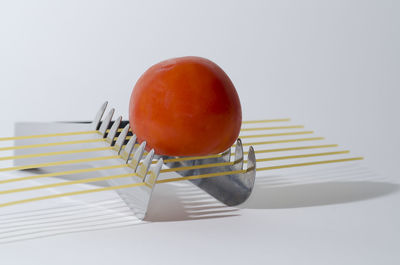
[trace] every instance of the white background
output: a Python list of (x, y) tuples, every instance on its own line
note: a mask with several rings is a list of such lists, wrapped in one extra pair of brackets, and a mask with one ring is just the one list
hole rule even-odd
[[(240, 96), (245, 119), (289, 117), (322, 135), (366, 157), (364, 165), (379, 176), (397, 182), (400, 142), (399, 109), (400, 83), (400, 2), (396, 1), (279, 1), (0, 1), (0, 120), (7, 124), (16, 121), (91, 120), (97, 108), (107, 99), (126, 118), (131, 90), (139, 76), (151, 65), (167, 58), (189, 55), (203, 56), (219, 64), (232, 79)], [(118, 234), (113, 230), (83, 234), (94, 239), (81, 247), (77, 235), (44, 238), (44, 246), (64, 245), (64, 249), (41, 249), (34, 240), (0, 247), (0, 260), (12, 265), (16, 248), (25, 252), (26, 262), (54, 262), (53, 258), (75, 262), (99, 259), (98, 264), (113, 262), (128, 264), (138, 261), (171, 263), (217, 262), (256, 260), (260, 263), (285, 264), (301, 263), (366, 264), (399, 264), (399, 194), (395, 194), (363, 202), (270, 211), (244, 210), (240, 218), (158, 223), (136, 227)], [(3, 125), (3, 132), (12, 132), (12, 127)], [(213, 226), (226, 229), (217, 233), (212, 230)], [(15, 264), (22, 264), (22, 260), (15, 259)], [(174, 239), (171, 244), (165, 237)], [(135, 236), (144, 241), (138, 243)], [(233, 251), (223, 248), (225, 244)]]

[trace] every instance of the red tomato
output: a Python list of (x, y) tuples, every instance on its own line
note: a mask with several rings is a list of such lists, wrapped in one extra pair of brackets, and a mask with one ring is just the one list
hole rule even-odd
[(217, 65), (211, 61), (200, 57), (181, 57), (163, 61), (150, 67), (139, 79), (134, 88), (130, 99), (129, 118), (132, 131), (137, 135), (139, 142), (146, 141), (148, 149), (154, 148), (156, 154), (174, 156), (195, 156), (213, 154), (225, 151), (233, 144), (239, 135), (242, 117), (239, 97), (232, 82), (225, 72)]

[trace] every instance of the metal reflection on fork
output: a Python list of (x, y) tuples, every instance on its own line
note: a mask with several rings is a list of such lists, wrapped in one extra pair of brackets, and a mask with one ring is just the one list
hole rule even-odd
[[(193, 184), (197, 186), (221, 202), (229, 206), (234, 206), (243, 203), (250, 195), (254, 186), (256, 171), (256, 161), (253, 147), (249, 147), (248, 156), (247, 170), (243, 173), (230, 174), (209, 178), (196, 179), (190, 180)], [(231, 165), (179, 171), (177, 173), (184, 177), (220, 172), (241, 171), (243, 168), (243, 163), (244, 159), (242, 142), (239, 138), (236, 143), (234, 160)], [(166, 163), (166, 166), (173, 168), (192, 166), (197, 166), (220, 163), (230, 162), (231, 154), (230, 148), (219, 157)], [(134, 154), (129, 163), (131, 168), (140, 173), (147, 172), (148, 167), (152, 160), (154, 154), (153, 150), (149, 152), (143, 162), (140, 163), (144, 153), (146, 142), (142, 142), (136, 149)], [(135, 212), (139, 212), (135, 208), (138, 202), (142, 202), (141, 198), (149, 198), (149, 196), (133, 196), (132, 193), (121, 190), (117, 190), (118, 193)], [(115, 134), (121, 120), (120, 116), (110, 129), (106, 140), (112, 145)], [(105, 135), (105, 130), (110, 122), (113, 111), (113, 108), (108, 114), (100, 128), (100, 135)], [(120, 152), (131, 153), (131, 150), (124, 151), (132, 148), (135, 144), (136, 138), (133, 134), (125, 149)], [(110, 180), (110, 185), (118, 185), (127, 184), (128, 179)], [(125, 128), (117, 139), (116, 143), (122, 143), (121, 137), (126, 137)], [(166, 161), (179, 157), (158, 156)], [(99, 112), (104, 112), (103, 105)]]
[[(247, 200), (253, 190), (256, 173), (256, 160), (253, 147), (250, 146), (248, 154), (247, 170), (243, 173), (232, 174), (209, 178), (195, 179), (189, 180), (194, 184), (224, 204), (230, 206), (235, 206), (240, 204)], [(195, 169), (184, 171), (177, 171), (178, 174), (184, 177), (189, 176), (221, 172), (240, 171), (243, 169), (243, 148), (241, 140), (238, 138), (236, 145), (234, 159), (230, 165)], [(231, 149), (229, 149), (220, 157), (205, 159), (200, 159), (188, 161), (181, 161), (170, 163), (165, 163), (168, 167), (173, 168), (207, 165), (208, 164), (216, 164), (230, 162), (231, 154)], [(170, 157), (163, 156), (164, 161), (170, 159)]]
[[(150, 151), (146, 156), (144, 151), (146, 143), (137, 144), (137, 138), (133, 133), (128, 140), (129, 123), (122, 123), (122, 117), (118, 117), (113, 123), (114, 108), (110, 110), (102, 121), (108, 103), (104, 103), (96, 114), (92, 123), (29, 123), (17, 124), (15, 133), (21, 135), (26, 131), (34, 131), (39, 134), (51, 131), (57, 133), (96, 130), (89, 138), (96, 142), (84, 143), (79, 147), (104, 148), (104, 150), (93, 153), (80, 153), (76, 155), (80, 158), (89, 158), (100, 155), (119, 155), (118, 158), (92, 163), (103, 166), (122, 165), (117, 169), (103, 170), (95, 173), (102, 176), (112, 175), (116, 173), (123, 174), (136, 173), (135, 176), (107, 180), (108, 186), (116, 186), (142, 182), (147, 184), (139, 187), (127, 188), (116, 190), (119, 195), (132, 210), (138, 218), (144, 219), (152, 192), (163, 164), (163, 160), (171, 157), (154, 156), (154, 151)], [(256, 168), (254, 150), (250, 146), (248, 156), (248, 169), (243, 171), (243, 147), (239, 139), (235, 149), (235, 158), (231, 165), (189, 170), (179, 172), (181, 177), (234, 171), (242, 173), (190, 180), (192, 183), (223, 203), (230, 206), (237, 205), (245, 201), (250, 195), (254, 185)], [(184, 166), (199, 166), (213, 163), (230, 162), (231, 153), (229, 149), (220, 156), (214, 158), (190, 160), (164, 164), (169, 167)], [(45, 159), (52, 161), (68, 160), (68, 156), (61, 155), (48, 157), (37, 157), (33, 159), (23, 159), (16, 161), (16, 164), (36, 163), (41, 162)], [(46, 139), (27, 139), (22, 141), (22, 145), (46, 143)], [(56, 145), (51, 147), (51, 151), (64, 151), (74, 149), (69, 145)], [(154, 158), (160, 158), (155, 165), (151, 166)], [(24, 154), (25, 149), (15, 150), (19, 154)], [(37, 150), (44, 152), (47, 148), (38, 148)], [(61, 137), (57, 139), (67, 140), (67, 137)], [(121, 131), (120, 126), (125, 126)]]
[[(347, 151), (331, 152), (269, 158), (256, 160), (254, 151), (251, 145), (258, 145), (306, 141), (323, 139), (322, 137), (289, 139), (273, 141), (261, 141), (243, 144), (239, 138), (235, 147), (234, 161), (230, 161), (231, 149), (221, 154), (198, 157), (163, 157), (155, 156), (154, 151), (145, 152), (146, 142), (137, 143), (137, 137), (129, 131), (129, 123), (119, 117), (112, 123), (114, 109), (110, 110), (102, 121), (107, 105), (105, 102), (96, 114), (94, 122), (44, 123), (20, 123), (16, 125), (16, 137), (0, 137), (1, 141), (18, 140), (16, 146), (5, 147), (0, 150), (16, 150), (15, 156), (2, 157), (3, 160), (14, 160), (15, 167), (1, 168), (0, 171), (7, 171), (40, 168), (46, 170), (56, 170), (55, 172), (36, 175), (23, 178), (10, 179), (5, 182), (15, 182), (24, 179), (35, 179), (53, 176), (62, 177), (68, 177), (79, 175), (80, 180), (73, 181), (63, 184), (53, 184), (3, 191), (3, 193), (11, 193), (60, 186), (88, 183), (102, 186), (98, 181), (104, 182), (106, 187), (32, 198), (4, 203), (0, 203), (0, 207), (41, 200), (95, 192), (115, 190), (139, 218), (144, 218), (154, 185), (158, 183), (166, 183), (176, 181), (188, 180), (226, 205), (233, 206), (243, 203), (250, 195), (254, 186), (256, 170), (269, 170), (361, 160), (363, 157), (356, 157), (289, 164), (256, 168), (256, 161), (260, 162), (273, 160), (292, 159), (349, 153)], [(321, 145), (297, 148), (286, 148), (263, 150), (257, 150), (261, 153), (269, 152), (331, 147), (332, 145)], [(276, 127), (245, 128), (241, 131), (292, 128), (299, 128), (304, 126), (282, 126)], [(180, 177), (157, 180), (158, 174), (175, 171)], [(243, 146), (249, 146), (247, 164), (247, 170), (243, 169)], [(93, 178), (86, 178), (82, 174), (93, 172), (101, 177)], [(60, 171), (56, 167), (68, 165), (68, 170)], [(285, 133), (262, 135), (256, 136), (266, 136), (289, 135)], [(161, 170), (162, 163), (171, 168)], [(58, 142), (47, 142), (57, 136)], [(32, 135), (24, 135), (26, 131), (30, 131)], [(152, 158), (161, 158), (156, 162)]]

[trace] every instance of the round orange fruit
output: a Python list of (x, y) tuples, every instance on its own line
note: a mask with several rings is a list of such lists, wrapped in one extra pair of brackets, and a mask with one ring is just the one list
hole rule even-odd
[(147, 141), (147, 149), (155, 148), (155, 154), (173, 156), (196, 156), (214, 154), (225, 151), (233, 144), (239, 135), (242, 118), (240, 101), (234, 85), (228, 76), (218, 65), (207, 59), (199, 57), (181, 57), (163, 61), (152, 66), (141, 76), (135, 85), (130, 99), (129, 114), (130, 125), (132, 130), (138, 138), (138, 142)]

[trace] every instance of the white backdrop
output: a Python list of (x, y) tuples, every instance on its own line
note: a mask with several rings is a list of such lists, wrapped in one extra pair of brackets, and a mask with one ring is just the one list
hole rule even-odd
[(243, 114), (246, 119), (289, 117), (331, 140), (349, 148), (357, 154), (365, 155), (369, 168), (393, 178), (400, 177), (397, 169), (400, 155), (399, 97), (400, 81), (400, 2), (385, 0), (375, 1), (347, 0), (325, 1), (290, 1), (286, 0), (268, 1), (100, 1), (0, 1), (0, 121), (22, 121), (75, 120), (90, 119), (103, 101), (107, 100), (126, 118), (129, 98), (136, 79), (151, 65), (167, 58), (189, 55), (203, 56), (216, 62), (227, 72), (236, 86), (242, 102)]
[[(203, 56), (215, 61), (228, 73), (236, 86), (242, 101), (244, 118), (277, 117), (289, 116), (320, 130), (322, 134), (344, 142), (360, 153), (376, 150), (380, 153), (382, 148), (387, 151), (383, 169), (391, 166), (394, 147), (399, 148), (399, 141), (387, 144), (378, 141), (382, 137), (397, 137), (400, 130), (394, 114), (398, 113), (400, 54), (399, 14), (400, 5), (397, 1), (171, 1), (1, 1), (0, 6), (0, 81), (1, 99), (0, 106), (1, 120), (68, 120), (91, 119), (94, 112), (105, 99), (126, 117), (131, 90), (139, 76), (151, 65), (166, 58), (189, 55)], [(376, 160), (383, 154), (370, 153)], [(359, 141), (364, 135), (369, 141)]]

